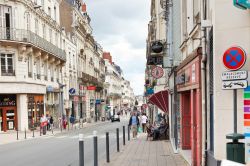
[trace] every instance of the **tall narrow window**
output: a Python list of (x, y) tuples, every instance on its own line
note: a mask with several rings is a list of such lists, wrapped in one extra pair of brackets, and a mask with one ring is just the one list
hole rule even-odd
[(40, 59), (38, 59), (36, 65), (36, 69), (37, 79), (40, 79)]
[(51, 9), (52, 8), (48, 7), (48, 14), (51, 18)]
[(28, 56), (28, 67), (27, 65), (28, 69), (28, 77), (31, 78), (32, 78), (32, 56)]
[(53, 83), (54, 79), (54, 68), (51, 64), (50, 70), (51, 80)]
[(13, 54), (1, 54), (1, 70), (2, 76), (13, 76), (14, 74), (13, 58)]
[(44, 9), (45, 4), (44, 6), (44, 0), (41, 0), (41, 4), (43, 11)]
[(57, 18), (57, 11), (55, 6), (54, 8), (54, 19), (56, 22)]
[(44, 80), (48, 81), (46, 80), (48, 80), (48, 70), (47, 61), (45, 61), (44, 64)]
[(28, 12), (26, 15), (26, 24), (27, 28), (26, 26), (27, 30), (30, 30), (30, 14)]

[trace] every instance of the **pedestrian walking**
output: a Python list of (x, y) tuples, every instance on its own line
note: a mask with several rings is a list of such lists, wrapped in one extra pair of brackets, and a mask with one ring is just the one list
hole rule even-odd
[(52, 115), (50, 118), (50, 125), (52, 126), (50, 126), (53, 131), (53, 124), (54, 126), (53, 122), (54, 122)]
[(72, 126), (72, 130), (73, 128), (73, 126), (75, 121), (75, 117), (71, 114), (70, 118), (70, 122)]
[(140, 124), (138, 116), (137, 117), (136, 112), (134, 112), (130, 118), (129, 123), (130, 128), (131, 128), (133, 134), (133, 138), (134, 140), (137, 136), (137, 131), (138, 133), (137, 128), (138, 128)]
[(46, 133), (46, 128), (48, 121), (45, 115), (43, 113), (40, 119), (40, 127), (43, 133), (44, 136)]
[(49, 115), (46, 116), (47, 120), (47, 131), (49, 131), (51, 126), (50, 125), (50, 119)]
[(144, 134), (146, 131), (147, 117), (145, 113), (144, 112), (141, 118), (142, 127)]

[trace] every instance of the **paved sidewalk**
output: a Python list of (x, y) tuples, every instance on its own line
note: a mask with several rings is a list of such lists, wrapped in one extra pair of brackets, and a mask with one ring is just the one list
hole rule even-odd
[(111, 162), (107, 163), (104, 161), (99, 165), (104, 166), (188, 166), (188, 163), (183, 159), (181, 155), (177, 154), (174, 154), (172, 150), (171, 144), (170, 142), (165, 140), (159, 141), (147, 141), (146, 138), (146, 134), (140, 134), (138, 138), (138, 139), (127, 142), (127, 144), (122, 150), (120, 153), (111, 154)]
[(72, 127), (72, 126), (69, 127), (69, 131), (67, 127), (66, 130), (62, 130), (62, 132), (60, 128), (59, 129), (57, 128), (53, 130), (53, 134), (51, 130), (49, 131), (47, 131), (46, 135), (42, 135), (42, 133), (40, 137), (40, 130), (38, 129), (34, 131), (34, 138), (33, 135), (33, 131), (29, 130), (27, 130), (26, 135), (26, 140), (25, 137), (25, 132), (22, 131), (21, 133), (19, 130), (18, 135), (18, 141), (17, 138), (17, 131), (13, 131), (3, 132), (0, 133), (0, 145), (16, 142), (24, 141), (33, 139), (37, 139), (47, 137), (52, 137), (55, 135), (62, 133), (70, 133), (71, 132), (77, 130), (84, 128), (101, 124), (109, 122), (110, 121), (103, 121), (105, 122), (99, 121), (98, 122), (88, 123), (83, 123), (83, 125), (75, 124), (73, 128)]

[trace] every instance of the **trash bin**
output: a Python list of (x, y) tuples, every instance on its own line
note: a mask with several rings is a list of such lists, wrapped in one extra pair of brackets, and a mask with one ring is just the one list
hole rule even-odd
[(240, 139), (244, 139), (244, 135), (240, 134), (233, 133), (235, 134), (230, 134), (225, 137), (228, 139), (230, 139), (234, 140), (232, 142), (228, 142), (226, 146), (227, 154), (227, 160), (229, 160), (244, 164), (245, 164), (245, 144), (237, 141)]

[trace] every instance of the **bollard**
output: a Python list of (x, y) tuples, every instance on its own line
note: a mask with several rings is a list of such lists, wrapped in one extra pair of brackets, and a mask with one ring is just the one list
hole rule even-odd
[(119, 146), (119, 128), (116, 129), (117, 141), (117, 152), (119, 152), (120, 151)]
[(84, 147), (83, 134), (79, 134), (79, 166), (84, 166)]
[(62, 133), (63, 121), (60, 121), (60, 127)]
[(51, 124), (51, 129), (53, 135), (53, 124)]
[(109, 147), (109, 132), (106, 132), (106, 160), (108, 164), (110, 161)]
[(123, 126), (123, 145), (125, 145), (125, 126)]
[(130, 126), (128, 124), (128, 141), (130, 141)]
[(17, 131), (17, 140), (19, 140), (18, 132), (18, 128), (16, 131)]
[(26, 127), (25, 129), (25, 140), (26, 138)]
[(94, 148), (94, 166), (98, 166), (98, 151), (97, 136), (97, 131), (93, 131), (93, 134), (94, 138), (93, 136)]
[(31, 137), (35, 137), (34, 134), (34, 124), (33, 126), (33, 136)]

